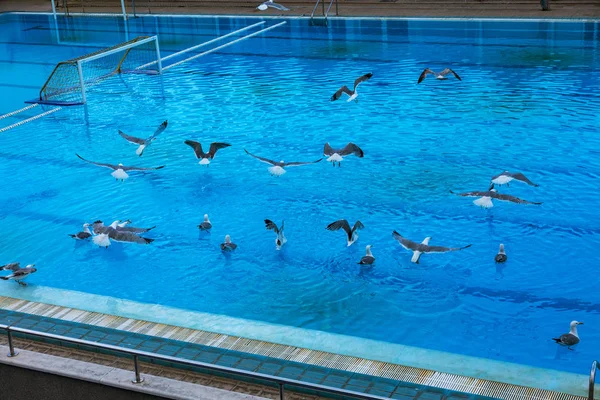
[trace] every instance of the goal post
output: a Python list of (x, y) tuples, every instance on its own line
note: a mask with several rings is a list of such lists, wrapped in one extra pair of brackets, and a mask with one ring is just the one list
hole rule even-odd
[(60, 105), (77, 105), (86, 103), (87, 99), (86, 93), (88, 88), (95, 85), (116, 74), (147, 74), (154, 75), (163, 73), (157, 36), (147, 37), (142, 36), (120, 44), (69, 60), (61, 62), (57, 65), (41, 89), (39, 95), (39, 99), (31, 102)]

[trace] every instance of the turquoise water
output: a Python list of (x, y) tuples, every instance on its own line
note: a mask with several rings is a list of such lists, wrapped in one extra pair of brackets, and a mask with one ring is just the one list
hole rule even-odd
[[(327, 27), (309, 27), (307, 20), (289, 20), (285, 26), (170, 70), (161, 77), (132, 75), (112, 78), (90, 89), (87, 106), (66, 108), (47, 117), (0, 134), (0, 262), (36, 263), (37, 273), (28, 278), (29, 287), (47, 286), (392, 342), (585, 374), (600, 345), (599, 239), (597, 181), (600, 172), (598, 122), (600, 79), (599, 25), (594, 22), (383, 20), (335, 20)], [(23, 101), (35, 98), (56, 63), (138, 36), (158, 34), (163, 56), (253, 23), (257, 19), (150, 17), (129, 20), (126, 33), (119, 18), (60, 18), (58, 36), (50, 16), (0, 14), (0, 115), (25, 106)], [(136, 226), (158, 226), (146, 236), (156, 240), (147, 246), (114, 243), (107, 251), (66, 236), (79, 231), (83, 222), (130, 218)], [(543, 205), (529, 206), (496, 201), (492, 210), (479, 209), (471, 200), (448, 193), (487, 189), (491, 177), (505, 169), (523, 172), (540, 187), (514, 183), (499, 190)], [(246, 155), (244, 150), (276, 160), (307, 161), (318, 159), (326, 141), (339, 148), (350, 140), (363, 148), (365, 158), (348, 157), (338, 169), (325, 162), (290, 169), (280, 178), (270, 176), (266, 165)], [(461, 252), (423, 255), (419, 265), (410, 262), (411, 255), (392, 238), (393, 229), (418, 242), (432, 235), (431, 245), (473, 246)], [(74, 153), (95, 161), (145, 166), (167, 165), (163, 170), (134, 174), (124, 183), (115, 182), (108, 170), (81, 162)], [(199, 165), (185, 139), (229, 142), (208, 168)], [(119, 129), (134, 136), (147, 136), (166, 118), (170, 125), (140, 159), (134, 147), (116, 134)], [(368, 71), (374, 78), (360, 86), (359, 103), (329, 102), (332, 93)], [(325, 226), (342, 217), (365, 225), (356, 244), (347, 248), (343, 233), (326, 231)], [(557, 347), (550, 338), (565, 332), (573, 319), (584, 321), (576, 352)], [(263, 219), (285, 220), (288, 242), (281, 251), (275, 251), (275, 234), (265, 230)], [(430, 77), (417, 86), (417, 77), (426, 66), (439, 71), (449, 65), (463, 80), (436, 81)], [(214, 227), (211, 235), (200, 237), (196, 226), (208, 212)], [(377, 260), (371, 269), (357, 265), (369, 243)], [(218, 248), (227, 233), (239, 248), (227, 257)], [(505, 244), (509, 262), (499, 266), (493, 262), (500, 242)], [(3, 127), (40, 112), (39, 108), (0, 121)]]

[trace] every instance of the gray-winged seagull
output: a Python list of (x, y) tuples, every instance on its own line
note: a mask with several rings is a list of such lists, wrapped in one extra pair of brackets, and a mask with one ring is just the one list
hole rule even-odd
[(334, 93), (330, 99), (330, 101), (335, 101), (342, 97), (342, 93), (348, 94), (349, 98), (347, 102), (357, 99), (358, 95), (357, 90), (358, 85), (363, 82), (369, 80), (373, 75), (372, 73), (368, 73), (360, 77), (355, 80), (353, 89), (351, 92), (346, 85), (342, 86), (338, 91)]
[(225, 236), (225, 241), (222, 243), (221, 243), (220, 247), (222, 251), (230, 252), (236, 249), (237, 247), (237, 245), (232, 242), (229, 234)]
[(287, 242), (287, 240), (284, 234), (284, 221), (282, 221), (282, 223), (280, 227), (279, 227), (272, 221), (268, 219), (264, 220), (266, 227), (267, 230), (272, 230), (277, 234), (275, 242), (277, 251), (278, 250), (280, 250), (283, 245)]
[(10, 263), (0, 266), (0, 271), (2, 270), (6, 270), (15, 271), (19, 269), (20, 269), (20, 263), (18, 262), (14, 263)]
[(80, 156), (81, 155), (76, 154), (78, 158), (82, 159), (84, 161), (98, 166), (105, 167), (112, 169), (113, 171), (111, 174), (115, 179), (123, 181), (130, 177), (125, 171), (139, 171), (156, 170), (164, 168), (164, 166), (160, 166), (155, 168), (143, 168), (139, 167), (125, 166), (120, 163), (117, 165), (104, 163), (100, 163), (88, 160)]
[(151, 136), (146, 139), (134, 137), (126, 134), (119, 130), (119, 135), (131, 143), (139, 145), (138, 149), (136, 149), (136, 153), (138, 156), (142, 156), (145, 149), (155, 140), (157, 136), (165, 130), (167, 126), (167, 121), (165, 120), (157, 129)]
[(208, 214), (204, 214), (204, 218), (203, 222), (198, 225), (198, 228), (202, 231), (204, 231), (209, 232), (212, 227), (212, 225), (209, 219)]
[(30, 264), (23, 268), (10, 269), (14, 272), (10, 275), (0, 277), (0, 279), (5, 280), (11, 280), (9, 279), (15, 280), (18, 284), (24, 286), (28, 285), (22, 281), (24, 279), (31, 274), (38, 270), (33, 266), (36, 264)]
[(231, 145), (227, 143), (215, 142), (211, 143), (209, 149), (208, 153), (204, 153), (201, 144), (198, 142), (186, 139), (184, 143), (193, 148), (194, 152), (196, 156), (200, 161), (199, 162), (200, 165), (209, 165), (211, 160), (215, 157), (216, 152), (220, 149), (225, 148), (231, 146)]
[(499, 194), (494, 188), (494, 184), (492, 184), (488, 191), (475, 191), (463, 193), (454, 193), (453, 191), (449, 191), (453, 194), (464, 197), (481, 197), (473, 201), (473, 203), (483, 208), (489, 208), (493, 207), (492, 199), (495, 199), (503, 201), (507, 201), (519, 204), (526, 204), (541, 205), (541, 202), (533, 202), (521, 199), (511, 195), (503, 194)]
[(552, 340), (561, 345), (566, 346), (572, 351), (572, 346), (576, 345), (581, 341), (578, 335), (577, 326), (583, 324), (583, 322), (575, 321), (570, 322), (570, 332), (562, 335), (558, 338), (553, 338)]
[(326, 158), (328, 162), (332, 162), (332, 164), (335, 168), (336, 161), (341, 168), (341, 162), (344, 156), (347, 156), (353, 154), (360, 158), (364, 157), (364, 152), (360, 147), (350, 141), (346, 146), (340, 149), (333, 149), (327, 142), (324, 146), (323, 154), (330, 157)]
[(84, 240), (89, 239), (92, 235), (92, 234), (89, 229), (90, 224), (89, 223), (85, 223), (84, 225), (83, 223), (83, 231), (79, 232), (76, 234), (69, 234), (69, 236), (77, 240)]
[(393, 236), (405, 249), (413, 251), (413, 255), (410, 261), (414, 263), (419, 263), (420, 256), (424, 253), (441, 253), (461, 250), (467, 248), (471, 246), (471, 244), (461, 247), (452, 248), (448, 247), (438, 246), (430, 246), (429, 243), (431, 237), (426, 237), (422, 243), (417, 243), (402, 236), (397, 231), (393, 231)]
[(343, 219), (329, 224), (326, 228), (327, 230), (334, 231), (342, 229), (346, 232), (347, 236), (347, 246), (351, 246), (358, 238), (358, 230), (363, 229), (364, 225), (358, 219), (351, 229), (347, 220)]
[(374, 263), (375, 262), (375, 258), (372, 253), (371, 250), (372, 245), (367, 245), (366, 248), (366, 255), (362, 257), (359, 263), (357, 264), (366, 265), (370, 265)]
[(453, 70), (449, 68), (445, 68), (442, 72), (438, 73), (435, 72), (428, 68), (426, 68), (421, 74), (418, 79), (418, 83), (421, 83), (425, 78), (428, 74), (430, 74), (434, 75), (436, 79), (441, 80), (445, 80), (449, 79), (445, 76), (451, 72), (458, 80), (462, 81), (458, 74), (456, 74)]
[(534, 183), (527, 178), (523, 173), (519, 172), (513, 172), (505, 171), (497, 175), (493, 176), (491, 181), (493, 184), (502, 185), (506, 183), (507, 187), (510, 181), (514, 180), (520, 181), (532, 186), (538, 187), (539, 185)]
[(265, 163), (272, 165), (272, 167), (267, 168), (271, 174), (275, 176), (280, 176), (286, 173), (284, 167), (298, 166), (303, 165), (311, 164), (319, 162), (323, 159), (321, 158), (315, 161), (309, 162), (285, 162), (282, 160), (278, 162), (265, 158), (257, 156), (251, 153), (244, 149), (247, 154)]
[(504, 245), (502, 244), (499, 245), (499, 250), (496, 256), (495, 257), (495, 262), (499, 263), (503, 263), (507, 260), (507, 256), (505, 252)]
[(267, 10), (269, 7), (282, 11), (289, 11), (290, 9), (280, 4), (276, 3), (272, 0), (267, 0), (259, 5), (256, 9), (263, 11)]

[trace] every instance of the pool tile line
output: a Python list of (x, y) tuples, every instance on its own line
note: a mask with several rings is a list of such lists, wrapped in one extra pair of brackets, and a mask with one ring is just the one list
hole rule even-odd
[[(97, 313), (47, 304), (0, 296), (0, 322), (94, 341), (185, 358), (222, 365), (250, 365), (252, 360), (262, 362), (256, 371), (274, 375), (279, 373), (294, 374), (292, 367), (305, 370), (300, 376), (304, 377), (306, 371), (312, 368), (315, 373), (307, 374), (305, 378), (311, 382), (318, 378), (318, 373), (326, 374), (320, 383), (336, 386), (340, 384), (351, 386), (353, 391), (357, 389), (347, 381), (352, 375), (381, 380), (385, 383), (394, 382), (398, 388), (399, 383), (467, 393), (472, 397), (486, 396), (511, 400), (538, 399), (584, 400), (584, 397), (451, 374), (371, 360), (244, 338)], [(195, 350), (200, 352), (193, 357), (188, 355)], [(230, 357), (237, 357), (237, 363), (231, 364), (234, 360)]]

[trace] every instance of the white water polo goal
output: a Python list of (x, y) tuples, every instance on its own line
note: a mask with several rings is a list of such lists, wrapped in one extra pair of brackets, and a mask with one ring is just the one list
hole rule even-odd
[(79, 57), (58, 63), (41, 89), (39, 95), (39, 99), (31, 100), (26, 103), (35, 103), (55, 105), (80, 105), (86, 103), (86, 89), (116, 74), (126, 73), (147, 74), (162, 74), (162, 68), (158, 41), (156, 36), (148, 37), (141, 36), (126, 42)]

